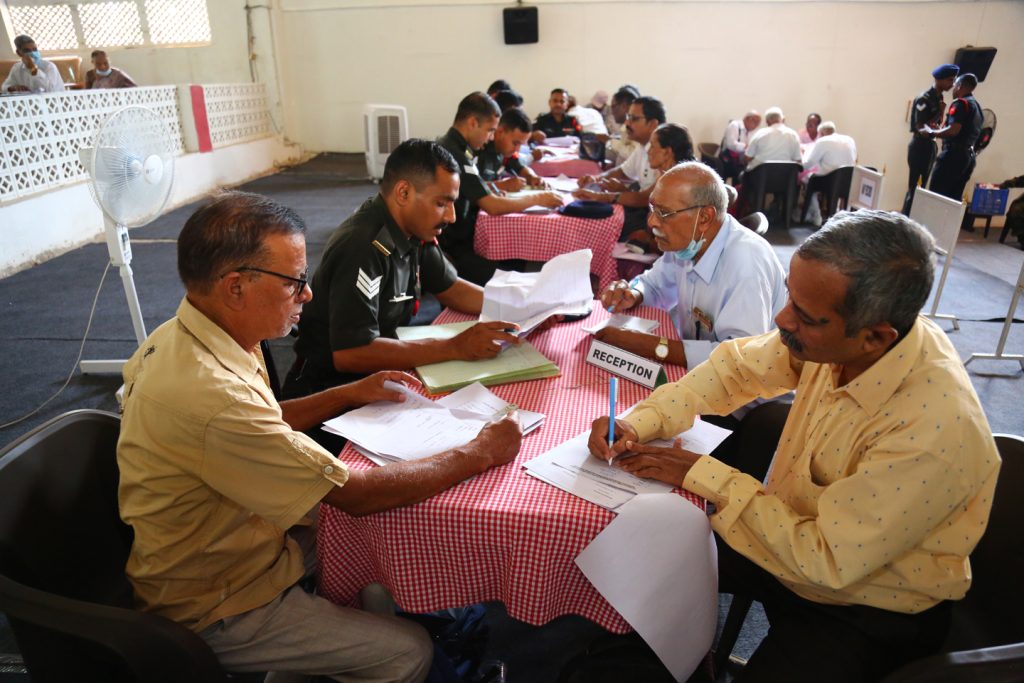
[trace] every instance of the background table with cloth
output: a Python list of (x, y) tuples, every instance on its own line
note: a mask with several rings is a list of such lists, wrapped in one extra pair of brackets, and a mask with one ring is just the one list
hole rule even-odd
[[(537, 626), (569, 613), (583, 616), (613, 632), (626, 633), (630, 626), (593, 587), (574, 563), (575, 557), (615, 516), (610, 512), (527, 475), (522, 464), (590, 427), (592, 419), (608, 411), (608, 373), (584, 362), (591, 336), (580, 329), (609, 317), (596, 301), (592, 315), (584, 321), (558, 324), (529, 336), (530, 342), (562, 369), (559, 377), (491, 387), (496, 394), (515, 405), (546, 414), (544, 426), (525, 437), (515, 462), (492, 469), (415, 506), (356, 518), (325, 505), (321, 506), (318, 540), (321, 595), (342, 605), (356, 605), (361, 588), (376, 582), (386, 586), (404, 611), (425, 612), (495, 600), (503, 602), (512, 617)], [(630, 381), (620, 380), (619, 408), (623, 411), (648, 395), (650, 390)], [(659, 333), (676, 339), (668, 313), (643, 307), (635, 311), (639, 316), (660, 321)], [(339, 457), (351, 469), (366, 469), (375, 466), (348, 446)], [(471, 317), (445, 310), (437, 323), (467, 320)], [(671, 382), (685, 373), (680, 366), (665, 366)], [(711, 590), (682, 580), (679, 590)], [(702, 500), (683, 492), (694, 504), (703, 505)]]
[(590, 270), (597, 276), (601, 291), (617, 277), (617, 261), (612, 255), (612, 251), (619, 238), (624, 222), (624, 214), (622, 205), (614, 205), (613, 214), (607, 218), (598, 219), (567, 216), (556, 211), (544, 214), (511, 213), (494, 217), (481, 209), (475, 224), (474, 251), (481, 256), (493, 260), (521, 259), (526, 261), (545, 262), (559, 255), (586, 248), (592, 249), (593, 255)]
[(559, 150), (554, 156), (545, 156), (533, 162), (529, 167), (540, 177), (556, 177), (560, 175), (564, 175), (570, 178), (578, 178), (588, 175), (596, 176), (603, 171), (598, 162), (579, 158), (578, 153), (564, 154), (563, 150)]

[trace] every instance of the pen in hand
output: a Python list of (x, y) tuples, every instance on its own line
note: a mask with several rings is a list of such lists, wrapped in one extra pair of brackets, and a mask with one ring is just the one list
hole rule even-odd
[(609, 379), (609, 414), (608, 437), (608, 445), (610, 449), (613, 446), (615, 438), (615, 420), (616, 406), (617, 380), (614, 376)]

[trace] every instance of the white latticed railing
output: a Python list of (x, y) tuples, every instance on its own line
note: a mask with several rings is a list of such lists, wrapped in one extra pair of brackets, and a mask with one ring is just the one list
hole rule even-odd
[(112, 112), (129, 105), (141, 105), (153, 109), (169, 125), (176, 155), (183, 152), (176, 85), (125, 89), (88, 91), (0, 98), (0, 203), (5, 202), (85, 179), (88, 174), (79, 161), (78, 149), (91, 144), (98, 127)]
[(251, 84), (238, 83), (203, 85), (211, 142), (214, 148), (265, 137), (272, 135), (272, 123), (267, 106), (265, 86), (261, 83)]

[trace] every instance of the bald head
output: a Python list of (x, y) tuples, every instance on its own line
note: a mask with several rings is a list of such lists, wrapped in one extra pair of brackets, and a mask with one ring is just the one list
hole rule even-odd
[(662, 196), (675, 198), (679, 206), (704, 206), (713, 207), (716, 212), (715, 222), (720, 225), (724, 222), (729, 199), (725, 183), (715, 171), (703, 163), (692, 161), (678, 164), (661, 176), (657, 182)]

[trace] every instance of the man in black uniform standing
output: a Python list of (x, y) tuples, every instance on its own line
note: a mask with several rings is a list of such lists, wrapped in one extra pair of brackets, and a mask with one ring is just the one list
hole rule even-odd
[(943, 139), (943, 147), (937, 159), (929, 188), (932, 191), (958, 201), (962, 199), (965, 187), (975, 167), (975, 155), (974, 146), (981, 132), (983, 118), (982, 109), (972, 94), (978, 82), (974, 73), (961, 74), (956, 80), (953, 89), (954, 100), (949, 106), (944, 127), (938, 129), (931, 127), (925, 129), (930, 136)]
[[(543, 180), (527, 166), (523, 165), (519, 159), (518, 152), (528, 139), (532, 129), (531, 123), (525, 112), (515, 107), (503, 112), (493, 139), (485, 145), (478, 156), (478, 168), (482, 179), (498, 192), (517, 192), (527, 186), (534, 187), (543, 187)], [(510, 176), (501, 180), (502, 173), (506, 173)]]
[(549, 98), (549, 112), (538, 116), (533, 126), (534, 130), (531, 136), (531, 140), (536, 143), (542, 143), (546, 138), (571, 136), (578, 137), (582, 136), (582, 127), (576, 117), (567, 113), (570, 107), (568, 91), (562, 88), (557, 88), (551, 91)]
[(458, 165), (461, 182), (455, 207), (454, 223), (439, 236), (440, 244), (462, 278), (482, 286), (489, 281), (500, 264), (476, 254), (474, 250), (475, 223), (480, 208), (493, 216), (521, 211), (535, 204), (557, 209), (564, 204), (558, 193), (548, 192), (529, 193), (518, 197), (504, 197), (493, 193), (480, 176), (476, 154), (493, 138), (499, 122), (500, 110), (494, 100), (482, 92), (474, 92), (461, 100), (451, 129), (436, 142), (451, 153)]
[(914, 193), (917, 186), (927, 187), (930, 173), (936, 156), (935, 144), (929, 135), (924, 130), (926, 126), (938, 126), (941, 122), (944, 107), (943, 93), (950, 90), (959, 71), (959, 67), (952, 64), (944, 64), (931, 71), (935, 83), (914, 100), (911, 112), (910, 130), (912, 137), (908, 147), (909, 185), (902, 210), (903, 214), (909, 216), (911, 210)]
[(469, 360), (494, 357), (501, 349), (500, 342), (519, 343), (516, 337), (505, 331), (517, 326), (504, 322), (479, 323), (449, 340), (398, 341), (395, 328), (408, 324), (418, 307), (423, 291), (436, 295), (441, 304), (465, 313), (480, 314), (483, 300), (482, 289), (460, 278), (435, 241), (454, 216), (454, 204), (459, 192), (459, 168), (451, 154), (435, 142), (413, 139), (403, 142), (388, 157), (378, 195), (366, 201), (329, 239), (321, 262), (310, 282), (316, 296), (306, 305), (299, 322), (299, 338), (295, 346), (298, 359), (285, 381), (284, 395), (295, 398), (359, 378), (381, 369), (407, 369), (418, 365), (456, 359)]

